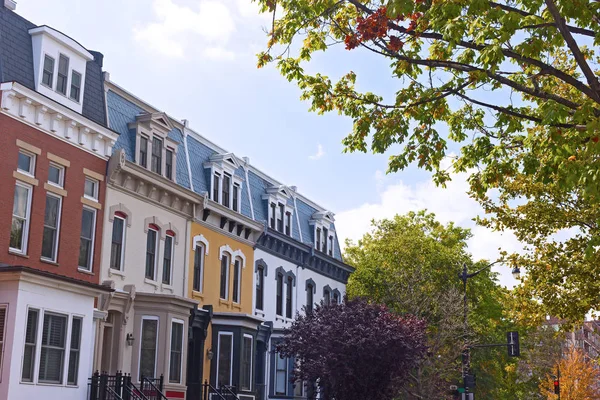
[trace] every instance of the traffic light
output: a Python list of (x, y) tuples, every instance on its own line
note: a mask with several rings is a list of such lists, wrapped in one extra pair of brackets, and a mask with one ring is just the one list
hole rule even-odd
[(476, 384), (476, 378), (474, 374), (466, 374), (464, 377), (464, 387), (470, 389), (471, 389), (475, 388)]
[(554, 384), (554, 393), (556, 394), (560, 394), (560, 383), (559, 379), (554, 379), (553, 386)]
[(508, 352), (508, 356), (512, 357), (516, 357), (520, 356), (520, 351), (519, 336), (518, 332), (514, 331), (515, 332), (507, 332), (507, 340)]

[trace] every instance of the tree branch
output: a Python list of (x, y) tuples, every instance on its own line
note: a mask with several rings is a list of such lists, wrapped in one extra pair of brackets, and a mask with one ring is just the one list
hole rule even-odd
[(553, 0), (544, 0), (550, 13), (553, 17), (561, 34), (570, 50), (571, 50), (578, 65), (580, 67), (590, 86), (594, 91), (596, 101), (600, 101), (600, 83), (585, 59), (585, 57), (579, 48), (571, 33), (566, 25), (564, 18), (561, 15), (556, 5)]

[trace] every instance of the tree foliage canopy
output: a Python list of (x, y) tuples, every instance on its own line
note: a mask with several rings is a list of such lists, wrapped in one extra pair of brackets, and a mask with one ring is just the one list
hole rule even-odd
[(360, 299), (353, 299), (340, 304), (324, 305), (317, 305), (313, 311), (298, 317), (286, 332), (283, 342), (277, 347), (277, 352), (286, 357), (295, 357), (296, 363), (294, 378), (309, 382), (317, 382), (328, 398), (334, 398), (338, 400), (393, 400), (398, 385), (402, 384), (407, 372), (426, 352), (425, 337), (425, 322), (415, 317), (398, 315), (390, 312), (385, 306), (372, 304)]
[[(568, 400), (581, 400), (596, 399), (600, 398), (600, 373), (596, 364), (598, 360), (588, 360), (580, 349), (570, 348), (565, 357), (555, 364), (552, 372), (547, 375), (545, 379), (540, 385), (540, 390), (544, 399), (553, 400), (559, 399)], [(554, 379), (558, 373), (558, 369), (560, 369), (560, 397), (554, 393)]]
[[(335, 111), (354, 120), (353, 129), (343, 141), (346, 151), (390, 152), (389, 171), (398, 171), (414, 163), (432, 172), (435, 182), (442, 184), (455, 172), (468, 172), (472, 196), (483, 204), (490, 218), (480, 222), (499, 229), (512, 229), (522, 241), (532, 246), (530, 255), (511, 257), (512, 263), (529, 267), (530, 277), (522, 289), (523, 297), (541, 299), (548, 313), (578, 319), (591, 308), (600, 307), (600, 297), (590, 295), (598, 291), (600, 255), (596, 249), (600, 245), (598, 197), (600, 193), (600, 146), (599, 142), (600, 104), (599, 59), (592, 47), (600, 42), (600, 1), (583, 0), (257, 0), (275, 16), (267, 50), (259, 55), (259, 66), (275, 62), (280, 72), (302, 89), (302, 98), (311, 104), (311, 110), (321, 113)], [(377, 93), (361, 90), (361, 79), (349, 64), (339, 80), (304, 69), (315, 53), (337, 47), (361, 53), (361, 60), (388, 61), (391, 91)], [(572, 237), (566, 242), (553, 236), (558, 230), (569, 230)], [(445, 168), (444, 158), (453, 157), (452, 169)]]

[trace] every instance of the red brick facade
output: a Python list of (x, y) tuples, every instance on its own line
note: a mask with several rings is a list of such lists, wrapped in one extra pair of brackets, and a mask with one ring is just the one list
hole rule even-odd
[[(91, 274), (78, 270), (78, 262), (85, 176), (84, 168), (105, 176), (107, 161), (6, 115), (0, 113), (0, 228), (0, 263), (26, 266), (94, 283), (99, 283), (103, 214), (104, 208), (97, 210), (92, 270)], [(35, 169), (35, 177), (39, 183), (33, 189), (27, 252), (26, 256), (9, 253), (10, 231), (16, 179), (13, 174), (17, 169), (18, 152), (17, 139), (41, 149), (41, 154), (36, 156)], [(57, 259), (57, 264), (41, 261), (41, 252), (46, 196), (44, 184), (48, 179), (48, 169), (49, 165), (48, 152), (69, 161), (71, 165), (65, 169), (64, 188), (67, 192), (67, 196), (63, 198)], [(98, 191), (98, 200), (103, 207), (105, 195), (105, 182), (101, 180)]]

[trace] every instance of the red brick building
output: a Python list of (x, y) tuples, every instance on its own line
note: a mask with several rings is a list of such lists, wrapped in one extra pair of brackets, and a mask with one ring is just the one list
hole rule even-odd
[(97, 321), (105, 316), (96, 307), (99, 295), (113, 291), (99, 283), (107, 160), (119, 135), (107, 128), (102, 71), (102, 55), (88, 50), (68, 36), (47, 26), (36, 26), (14, 13), (14, 2), (4, 1), (0, 10), (0, 399), (85, 399), (87, 394), (87, 378), (91, 375)]

